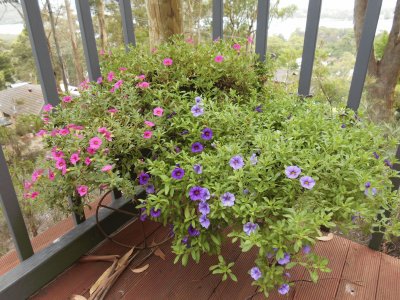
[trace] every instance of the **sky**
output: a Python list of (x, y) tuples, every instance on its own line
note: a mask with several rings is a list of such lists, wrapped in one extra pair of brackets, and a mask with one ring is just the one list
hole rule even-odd
[[(323, 10), (327, 9), (352, 10), (354, 5), (354, 0), (323, 0), (322, 3), (322, 8)], [(281, 0), (282, 5), (295, 4), (300, 9), (307, 9), (309, 0)], [(383, 10), (385, 8), (394, 8), (395, 6), (396, 0), (383, 0), (382, 6)]]

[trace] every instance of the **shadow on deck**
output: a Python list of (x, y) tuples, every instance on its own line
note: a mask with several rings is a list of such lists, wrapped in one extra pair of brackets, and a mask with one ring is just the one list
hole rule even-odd
[[(234, 272), (238, 278), (238, 283), (228, 280), (222, 283), (220, 276), (210, 274), (208, 267), (218, 262), (216, 257), (204, 256), (198, 265), (191, 261), (186, 268), (179, 264), (173, 265), (174, 256), (170, 250), (170, 242), (160, 247), (167, 257), (164, 261), (159, 256), (152, 255), (142, 262), (149, 250), (143, 250), (133, 261), (110, 290), (105, 299), (249, 299), (263, 299), (263, 295), (257, 292), (256, 287), (251, 285), (251, 279), (247, 271), (254, 265), (255, 251), (241, 253), (239, 248), (229, 243), (222, 249), (227, 261), (235, 261)], [(275, 292), (270, 295), (269, 299), (323, 300), (332, 299), (361, 299), (396, 300), (400, 299), (400, 260), (370, 249), (343, 238), (335, 236), (333, 240), (326, 242), (318, 242), (315, 249), (318, 254), (327, 257), (330, 261), (329, 266), (333, 272), (320, 274), (320, 281), (316, 284), (312, 283), (308, 274), (304, 269), (294, 268), (291, 272), (291, 281), (295, 282), (288, 296), (282, 296)], [(37, 293), (31, 299), (69, 299), (72, 293), (89, 297), (89, 289), (100, 276), (111, 264), (107, 262), (78, 262)], [(122, 229), (116, 236), (116, 240), (129, 244), (137, 244), (143, 240), (140, 222), (134, 222)], [(168, 229), (153, 222), (144, 222), (144, 231), (148, 241), (161, 241), (168, 233)], [(127, 252), (127, 248), (119, 246), (109, 241), (105, 241), (90, 253), (94, 255), (121, 255)], [(131, 270), (149, 263), (149, 269), (139, 274), (131, 272)]]

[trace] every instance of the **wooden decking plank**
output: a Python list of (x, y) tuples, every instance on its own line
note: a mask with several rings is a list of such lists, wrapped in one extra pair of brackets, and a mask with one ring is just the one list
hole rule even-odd
[[(90, 288), (90, 287), (105, 270), (110, 266), (110, 262), (92, 262), (80, 263), (78, 262), (63, 273), (32, 297), (32, 299), (68, 299), (73, 294), (85, 294)], [(100, 255), (106, 255), (121, 254), (125, 253), (128, 249), (117, 245), (109, 241), (105, 241), (95, 250), (91, 252), (91, 254)], [(142, 239), (141, 230), (139, 226), (128, 226), (117, 235), (124, 235), (129, 238), (129, 240), (139, 243)], [(158, 223), (150, 222), (146, 222), (145, 227), (145, 232), (148, 234), (160, 226)]]
[(362, 245), (352, 242), (351, 241), (339, 287), (337, 292), (336, 299), (339, 300), (358, 299), (369, 300), (374, 300), (378, 281), (379, 271), (381, 259), (381, 253), (370, 249)]
[(379, 277), (376, 295), (377, 300), (400, 300), (400, 259), (396, 258), (383, 254), (382, 254), (380, 270), (379, 271)]
[(315, 247), (315, 253), (321, 256), (329, 259), (328, 267), (333, 271), (329, 273), (319, 273), (319, 283), (317, 284), (312, 283), (310, 276), (307, 271), (304, 275), (303, 282), (297, 282), (293, 288), (295, 289), (295, 294), (294, 299), (298, 300), (302, 299), (306, 300), (313, 299), (322, 299), (326, 300), (331, 299), (335, 299), (336, 292), (338, 287), (344, 266), (350, 244), (349, 240), (336, 236), (332, 240), (325, 242), (318, 242)]

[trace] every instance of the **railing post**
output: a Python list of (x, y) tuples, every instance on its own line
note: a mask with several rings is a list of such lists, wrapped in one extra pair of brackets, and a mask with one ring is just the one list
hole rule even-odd
[(368, 68), (370, 56), (372, 51), (373, 44), (382, 4), (382, 0), (369, 0), (367, 5), (361, 37), (357, 53), (355, 65), (348, 98), (347, 107), (348, 107), (355, 111), (358, 109), (360, 103), (365, 80)]
[[(375, 250), (379, 250), (383, 240), (385, 228), (383, 225), (382, 227), (378, 228), (380, 227), (373, 228), (374, 231), (368, 245), (371, 249)], [(394, 191), (398, 191), (400, 186), (400, 178), (391, 178), (392, 183), (393, 187), (392, 188)], [(398, 145), (397, 151), (395, 156), (396, 160), (400, 161), (400, 145)], [(393, 168), (398, 172), (400, 172), (400, 163), (395, 163), (394, 165), (393, 163)], [(388, 209), (384, 211), (384, 215), (387, 219), (388, 218), (390, 217), (391, 213)], [(380, 214), (377, 216), (379, 221), (383, 218)]]
[(90, 81), (96, 81), (101, 75), (98, 55), (92, 21), (90, 9), (89, 0), (75, 0), (80, 29), (81, 33), (84, 52)]
[(258, 0), (257, 13), (257, 17), (256, 40), (256, 46), (255, 51), (259, 56), (260, 61), (265, 61), (266, 57), (267, 45), (268, 25), (269, 15), (270, 4), (270, 0)]
[(129, 50), (129, 45), (136, 46), (136, 45), (133, 22), (131, 4), (130, 0), (119, 0), (119, 6), (120, 12), (122, 19), (122, 23), (124, 38), (126, 51), (128, 52)]
[(8, 225), (9, 230), (13, 239), (17, 254), (20, 260), (21, 261), (26, 259), (33, 255), (33, 250), (28, 233), (18, 201), (9, 171), (7, 165), (1, 145), (0, 146), (0, 205)]
[(51, 63), (49, 51), (47, 45), (47, 41), (41, 17), (40, 9), (37, 0), (22, 0), (21, 3), (30, 40), (37, 70), (39, 77), (42, 91), (45, 102), (53, 105), (54, 106), (60, 102), (53, 67)]
[(316, 44), (317, 40), (322, 0), (309, 0), (309, 7), (308, 5), (307, 19), (304, 40), (302, 58), (298, 90), (298, 94), (302, 96), (309, 96), (311, 83), (312, 73), (315, 55)]
[(212, 38), (213, 40), (222, 39), (223, 37), (223, 0), (213, 0), (212, 7)]
[[(72, 217), (75, 225), (78, 225), (82, 223), (86, 220), (85, 215), (83, 210), (83, 208), (81, 212), (74, 211), (72, 214)], [(70, 196), (69, 198), (68, 196), (68, 201), (71, 207), (72, 208), (76, 206), (80, 206), (82, 202), (80, 197), (78, 196)]]

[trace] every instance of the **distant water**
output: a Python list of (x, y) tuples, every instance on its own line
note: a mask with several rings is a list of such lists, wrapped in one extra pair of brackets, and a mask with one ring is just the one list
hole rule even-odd
[[(268, 32), (272, 35), (283, 35), (287, 39), (297, 28), (304, 31), (306, 23), (306, 18), (292, 18), (282, 21), (274, 19)], [(342, 28), (353, 28), (353, 20), (341, 20), (326, 18), (320, 20), (320, 27), (335, 28), (339, 29)], [(0, 34), (10, 34), (17, 35), (21, 33), (23, 29), (23, 24), (5, 24), (0, 26)], [(385, 30), (389, 32), (392, 25), (392, 19), (386, 19), (380, 18), (377, 31), (379, 33)]]
[(22, 31), (24, 27), (24, 25), (22, 24), (2, 24), (4, 25), (0, 25), (0, 34), (6, 34), (15, 35), (19, 35)]

